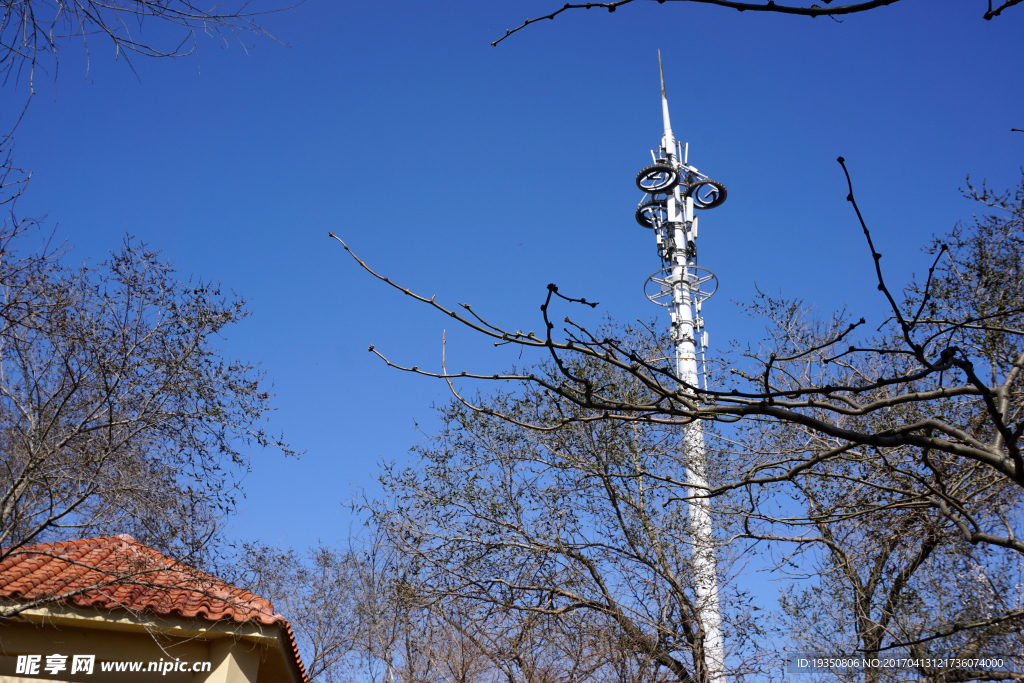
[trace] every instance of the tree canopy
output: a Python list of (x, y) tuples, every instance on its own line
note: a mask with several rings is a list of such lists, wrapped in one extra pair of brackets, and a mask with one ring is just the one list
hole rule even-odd
[[(499, 344), (543, 351), (544, 362), (499, 373), (451, 371), (448, 358), (437, 372), (398, 364), (373, 345), (369, 350), (395, 369), (443, 380), (455, 397), (441, 412), (444, 429), (419, 451), (419, 465), (384, 471), (387, 497), (371, 509), (389, 542), (416, 565), (415, 593), (436, 603), (465, 601), (499, 611), (606, 619), (627, 651), (683, 680), (708, 680), (688, 572), (697, 547), (687, 547), (685, 503), (707, 500), (714, 513), (716, 551), (733, 560), (753, 551), (770, 558), (775, 571), (815, 578), (786, 594), (783, 607), (793, 643), (843, 648), (870, 656), (971, 657), (1017, 653), (1024, 615), (1022, 522), (1024, 407), (1021, 373), (1024, 368), (1024, 183), (1003, 194), (969, 184), (965, 195), (985, 207), (983, 214), (925, 245), (933, 265), (901, 292), (893, 290), (850, 183), (848, 199), (857, 214), (889, 315), (870, 324), (841, 312), (822, 318), (800, 302), (763, 295), (745, 309), (766, 321), (766, 337), (736, 350), (704, 387), (677, 379), (665, 338), (648, 326), (588, 330), (567, 316), (557, 329), (554, 305), (594, 305), (550, 285), (542, 307), (542, 334), (501, 328), (470, 307), (450, 308), (388, 279), (354, 256), (363, 268), (389, 285)], [(757, 672), (763, 645), (757, 619), (744, 611), (743, 590), (726, 563), (719, 569), (730, 630), (729, 673)], [(696, 492), (686, 479), (685, 429), (697, 420), (712, 437), (707, 488)], [(1015, 679), (1023, 664), (1012, 658), (1003, 672), (962, 666), (917, 668), (920, 675), (943, 681)], [(468, 379), (514, 384), (515, 390), (469, 395), (457, 388)], [(874, 682), (896, 675), (876, 667), (865, 674)]]

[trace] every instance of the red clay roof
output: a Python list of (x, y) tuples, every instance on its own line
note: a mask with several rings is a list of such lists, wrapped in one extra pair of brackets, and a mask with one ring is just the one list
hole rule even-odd
[(19, 547), (0, 563), (0, 598), (31, 600), (47, 599), (59, 603), (70, 602), (80, 607), (121, 608), (137, 612), (153, 612), (163, 615), (177, 614), (187, 618), (202, 618), (212, 621), (256, 622), (266, 625), (281, 624), (286, 632), (303, 680), (307, 680), (291, 628), (283, 616), (275, 613), (270, 601), (191, 568), (135, 541), (130, 536), (122, 535)]

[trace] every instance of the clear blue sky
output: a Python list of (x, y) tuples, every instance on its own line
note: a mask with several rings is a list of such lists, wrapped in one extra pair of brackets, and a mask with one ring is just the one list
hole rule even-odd
[[(643, 280), (658, 266), (651, 235), (632, 220), (639, 194), (632, 181), (661, 137), (656, 49), (662, 50), (676, 136), (690, 142), (691, 163), (729, 187), (727, 204), (701, 217), (701, 263), (719, 274), (721, 290), (704, 308), (713, 347), (758, 334), (731, 302), (750, 300), (756, 285), (879, 321), (882, 308), (836, 156), (845, 156), (889, 275), (896, 283), (928, 266), (918, 247), (977, 209), (957, 193), (967, 174), (1001, 188), (1017, 183), (1024, 145), (1024, 108), (1024, 5), (986, 23), (982, 0), (912, 0), (837, 21), (747, 13), (681, 3), (638, 2), (614, 12), (580, 11), (538, 24), (492, 48), (490, 43), (528, 16), (543, 14), (562, 2), (305, 1), (294, 12), (268, 16), (263, 24), (285, 44), (250, 39), (252, 50), (200, 39), (197, 56), (174, 61), (136, 60), (137, 78), (100, 39), (94, 40), (88, 72), (81, 49), (65, 48), (56, 87), (45, 75), (17, 136), (19, 164), (35, 173), (21, 212), (44, 214), (75, 249), (71, 258), (99, 260), (129, 232), (161, 250), (182, 274), (214, 279), (249, 298), (253, 316), (224, 340), (226, 353), (262, 361), (278, 393), (270, 425), (306, 454), (298, 461), (255, 451), (244, 508), (232, 525), (237, 537), (297, 546), (346, 538), (354, 519), (345, 505), (360, 487), (373, 491), (378, 461), (407, 459), (407, 449), (433, 428), (430, 404), (445, 399), (445, 385), (388, 370), (365, 350), (370, 342), (400, 363), (439, 366), (442, 330), (448, 329), (450, 363), (457, 369), (496, 371), (515, 361), (371, 279), (326, 234), (332, 230), (386, 274), (448, 304), (460, 301), (512, 328), (540, 329), (539, 308), (548, 281), (603, 305), (583, 321), (597, 324), (604, 313), (626, 321), (659, 313), (642, 295)], [(3, 89), (6, 118), (25, 93), (24, 83)]]

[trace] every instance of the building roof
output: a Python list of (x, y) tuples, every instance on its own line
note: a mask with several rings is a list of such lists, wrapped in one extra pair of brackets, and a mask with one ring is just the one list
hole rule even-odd
[(301, 672), (303, 681), (307, 680), (291, 627), (283, 616), (275, 613), (270, 601), (174, 560), (126, 535), (17, 547), (0, 564), (0, 597), (25, 601), (43, 600), (86, 608), (125, 609), (133, 612), (206, 619), (213, 622), (232, 621), (238, 623), (256, 622), (267, 626), (279, 625), (286, 631), (290, 647)]

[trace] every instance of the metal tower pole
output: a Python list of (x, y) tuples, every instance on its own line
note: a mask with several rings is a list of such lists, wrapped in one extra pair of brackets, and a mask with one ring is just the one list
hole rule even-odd
[[(688, 145), (679, 145), (672, 132), (659, 50), (664, 131), (658, 156), (653, 153), (654, 164), (642, 170), (637, 177), (637, 184), (647, 195), (636, 211), (637, 222), (654, 230), (663, 267), (649, 278), (645, 291), (651, 300), (669, 308), (679, 391), (700, 400), (697, 391), (707, 381), (703, 369), (707, 338), (700, 312), (702, 303), (714, 293), (718, 283), (713, 273), (697, 265), (696, 243), (698, 222), (693, 210), (714, 208), (724, 202), (727, 192), (722, 184), (708, 178), (688, 164)], [(685, 427), (683, 449), (687, 472), (689, 528), (692, 545), (691, 557), (700, 622), (704, 632), (704, 651), (709, 681), (724, 681), (725, 661), (714, 537), (709, 500), (701, 497), (707, 489), (706, 453), (702, 421), (696, 420)]]

